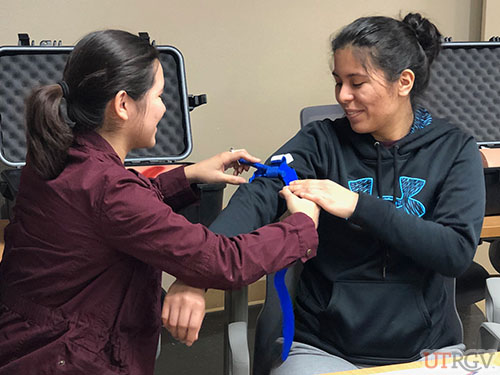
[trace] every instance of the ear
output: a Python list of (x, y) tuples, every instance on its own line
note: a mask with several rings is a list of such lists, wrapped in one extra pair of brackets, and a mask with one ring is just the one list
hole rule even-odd
[(119, 118), (124, 121), (128, 120), (131, 114), (130, 112), (131, 108), (131, 99), (128, 95), (126, 91), (120, 90), (111, 101), (111, 107), (115, 115)]
[(409, 69), (405, 69), (400, 75), (398, 82), (398, 92), (400, 96), (409, 96), (414, 84), (415, 79), (415, 75), (413, 71)]

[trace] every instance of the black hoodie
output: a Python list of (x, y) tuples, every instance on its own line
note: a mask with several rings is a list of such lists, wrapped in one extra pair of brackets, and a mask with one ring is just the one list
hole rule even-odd
[[(358, 134), (352, 131), (348, 119), (326, 120), (310, 123), (275, 153), (292, 155), (294, 161), (290, 163), (301, 179), (330, 179), (360, 194), (355, 211), (347, 221), (322, 211), (320, 218), (318, 256), (306, 263), (299, 282), (296, 299), (296, 340), (313, 345), (355, 363), (370, 364), (396, 363), (419, 359), (420, 351), (457, 344), (459, 339), (446, 330), (448, 322), (443, 309), (448, 297), (443, 285), (444, 276), (457, 277), (470, 266), (479, 239), (485, 207), (484, 179), (481, 160), (477, 145), (472, 137), (442, 120), (433, 120), (426, 111), (419, 110), (410, 134), (388, 148), (379, 143), (369, 134)], [(216, 232), (233, 235), (248, 232), (279, 218), (287, 207), (277, 193), (284, 184), (277, 179), (259, 178), (250, 184), (242, 185), (233, 196), (228, 206), (210, 227)]]

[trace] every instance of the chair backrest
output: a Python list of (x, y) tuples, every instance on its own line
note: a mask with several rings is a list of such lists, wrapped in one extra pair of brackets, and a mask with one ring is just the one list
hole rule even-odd
[[(255, 335), (253, 370), (253, 375), (268, 375), (272, 367), (280, 362), (281, 345), (275, 341), (281, 336), (281, 313), (278, 296), (274, 287), (274, 274), (269, 274), (266, 279), (266, 297), (265, 302), (257, 320)], [(447, 329), (452, 331), (455, 337), (459, 337), (461, 343), (463, 340), (463, 327), (456, 308), (455, 295), (455, 278), (444, 277), (444, 286), (449, 297), (445, 307), (448, 325)], [(301, 127), (315, 121), (327, 118), (334, 120), (344, 116), (344, 112), (340, 105), (326, 105), (303, 108), (300, 114)], [(297, 283), (303, 268), (302, 263), (296, 262), (287, 272), (285, 279), (290, 295), (294, 299)]]
[(303, 108), (300, 113), (300, 119), (301, 127), (305, 126), (311, 122), (328, 118), (332, 120), (343, 117), (344, 116), (344, 112), (342, 108), (339, 104), (334, 104), (330, 105), (326, 105), (307, 107)]

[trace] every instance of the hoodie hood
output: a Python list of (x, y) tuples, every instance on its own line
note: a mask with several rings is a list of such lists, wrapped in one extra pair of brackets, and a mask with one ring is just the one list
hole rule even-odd
[[(438, 141), (449, 133), (457, 130), (457, 128), (441, 120), (435, 120), (427, 110), (423, 108), (419, 108), (415, 111), (414, 120), (409, 133), (404, 137), (393, 144), (389, 147), (385, 147), (370, 134), (359, 134), (352, 131), (346, 117), (339, 125), (338, 133), (343, 142), (349, 143), (349, 146), (357, 156), (358, 160), (370, 165), (376, 164), (375, 169), (374, 183), (376, 190), (376, 195), (380, 198), (391, 201), (396, 204), (397, 198), (400, 194), (400, 185), (406, 183), (401, 180), (400, 171), (400, 166), (403, 160), (410, 158), (412, 154), (432, 143)], [(384, 174), (393, 174), (392, 186), (383, 185)], [(352, 181), (341, 181), (353, 191), (357, 190)], [(424, 213), (420, 209), (415, 208), (415, 212), (419, 217)], [(392, 162), (392, 169), (386, 164), (390, 159)]]
[[(410, 153), (444, 136), (457, 128), (439, 119), (434, 119), (426, 109), (422, 108), (418, 108), (415, 112), (414, 119), (410, 132), (404, 137), (396, 142), (390, 147), (386, 148), (381, 145), (380, 150), (382, 159), (393, 158), (393, 153), (390, 148), (396, 148), (399, 155)], [(379, 142), (370, 134), (359, 134), (352, 131), (346, 117), (342, 126), (345, 129), (339, 129), (345, 139), (350, 142), (353, 149), (356, 149), (361, 159), (374, 160), (378, 159), (378, 150), (373, 146)]]

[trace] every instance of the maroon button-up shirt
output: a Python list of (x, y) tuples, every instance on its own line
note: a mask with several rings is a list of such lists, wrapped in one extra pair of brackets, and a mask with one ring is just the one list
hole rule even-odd
[(0, 268), (0, 374), (152, 374), (160, 326), (160, 282), (162, 269), (191, 285), (204, 288), (236, 288), (259, 279), (262, 275), (281, 269), (299, 258), (303, 260), (315, 255), (318, 239), (312, 220), (303, 214), (294, 214), (280, 223), (270, 225), (252, 233), (231, 238), (214, 234), (202, 225), (190, 223), (174, 211), (196, 200), (197, 196), (186, 180), (182, 166), (151, 180), (124, 168), (118, 156), (107, 142), (95, 132), (77, 137), (69, 152), (66, 167), (58, 177), (49, 181), (41, 180), (29, 164), (23, 169), (14, 218), (5, 231), (5, 253)]

